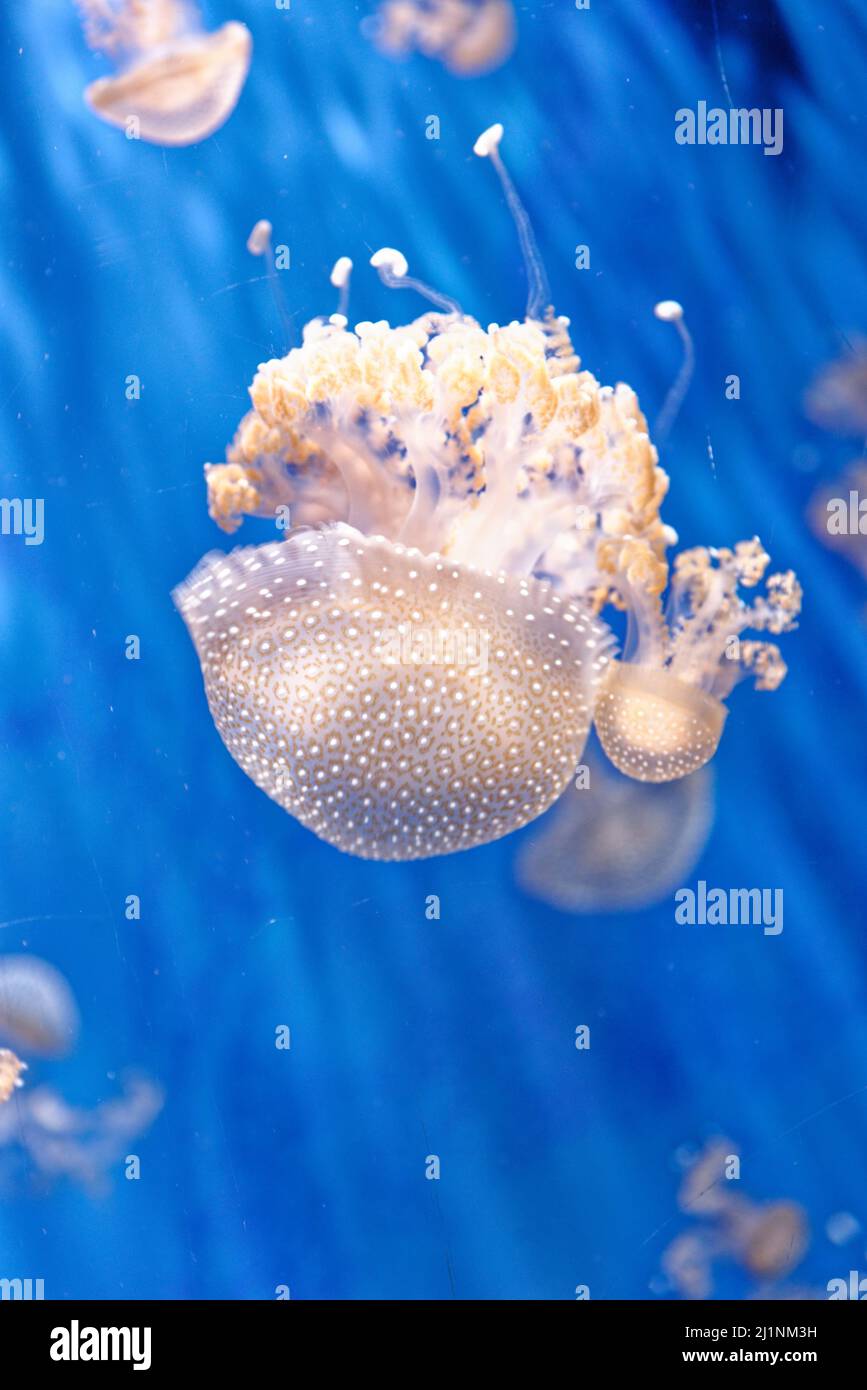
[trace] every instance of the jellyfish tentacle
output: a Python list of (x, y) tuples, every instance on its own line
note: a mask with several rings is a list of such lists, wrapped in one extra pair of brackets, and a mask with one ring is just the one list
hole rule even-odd
[(549, 303), (550, 295), (544, 266), (530, 219), (499, 152), (499, 146), (505, 132), (501, 123), (494, 123), (479, 136), (474, 146), (474, 154), (489, 158), (497, 174), (510, 212), (517, 231), (526, 271), (528, 288), (526, 311), (527, 320), (542, 320)]
[(654, 315), (662, 321), (673, 323), (681, 340), (683, 357), (678, 373), (665, 398), (656, 421), (654, 433), (658, 441), (662, 442), (668, 437), (686, 396), (694, 373), (695, 361), (694, 342), (685, 322), (683, 308), (676, 300), (660, 301), (654, 308)]
[(462, 313), (460, 306), (450, 297), (434, 289), (419, 279), (408, 274), (408, 263), (402, 253), (392, 248), (381, 248), (371, 256), (370, 263), (376, 270), (383, 284), (392, 289), (410, 289), (421, 295), (446, 314), (460, 317)]

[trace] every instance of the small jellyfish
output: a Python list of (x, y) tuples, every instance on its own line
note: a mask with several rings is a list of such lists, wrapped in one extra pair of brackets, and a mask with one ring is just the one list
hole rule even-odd
[(625, 542), (621, 553), (616, 588), (628, 611), (629, 626), (623, 660), (613, 663), (597, 703), (595, 726), (604, 751), (619, 770), (640, 781), (664, 782), (693, 773), (715, 756), (728, 712), (723, 701), (741, 678), (752, 674), (758, 690), (776, 690), (788, 670), (775, 643), (740, 640), (746, 628), (778, 634), (795, 629), (801, 602), (801, 588), (792, 570), (768, 577), (765, 592), (749, 605), (739, 597), (738, 586), (755, 587), (762, 578), (770, 560), (757, 538), (728, 549), (693, 548), (677, 555), (665, 613), (659, 596), (668, 573), (642, 542)]
[(186, 146), (201, 142), (224, 124), (237, 103), (249, 69), (252, 42), (249, 30), (241, 23), (229, 21), (212, 33), (205, 31), (194, 6), (186, 0), (78, 0), (88, 46), (107, 55), (120, 68), (116, 76), (95, 80), (85, 91), (85, 100), (98, 117), (136, 137), (162, 146)]
[(391, 56), (403, 57), (414, 51), (441, 62), (449, 71), (460, 76), (473, 76), (492, 71), (503, 64), (513, 51), (515, 40), (515, 16), (511, 0), (384, 0), (372, 22), (363, 25), (381, 51)]
[(0, 1037), (12, 1042), (24, 1051), (48, 1057), (62, 1056), (70, 1050), (78, 1034), (79, 1018), (74, 996), (65, 978), (50, 964), (36, 957), (7, 955), (0, 958)]
[(809, 419), (821, 428), (841, 436), (864, 438), (867, 434), (867, 339), (855, 335), (847, 352), (820, 369), (805, 393), (804, 410)]
[(23, 1085), (20, 1073), (27, 1069), (25, 1064), (11, 1051), (7, 1049), (0, 1049), (0, 1104), (9, 1100), (15, 1090)]
[[(339, 309), (306, 324), (301, 345), (259, 366), (250, 389), (251, 404), (222, 463), (205, 465), (210, 515), (230, 534), (247, 514), (292, 522), (283, 542), (205, 560), (174, 596), (200, 656), (211, 714), (232, 755), (259, 786), (319, 836), (359, 856), (413, 859), (478, 846), (529, 823), (560, 797), (580, 759), (594, 709), (604, 749), (620, 769), (644, 781), (691, 773), (713, 754), (725, 712), (719, 697), (734, 684), (737, 665), (727, 641), (749, 623), (781, 631), (799, 593), (793, 575), (769, 580), (769, 598), (749, 609), (735, 596), (736, 575), (748, 584), (758, 563), (749, 544), (730, 552), (687, 552), (675, 572), (671, 634), (657, 612), (668, 575), (666, 549), (676, 538), (660, 515), (668, 484), (634, 393), (628, 386), (604, 387), (583, 367), (570, 339), (568, 317), (554, 315), (532, 226), (499, 153), (503, 126), (493, 125), (473, 147), (495, 167), (523, 251), (528, 291), (525, 321), (483, 327), (448, 295), (416, 278), (399, 249), (382, 247), (370, 259), (381, 280), (399, 296), (421, 295), (432, 307), (403, 326), (348, 320), (349, 258), (341, 258), (332, 273)], [(627, 663), (612, 663), (613, 638), (600, 616), (607, 605), (625, 609), (642, 642), (627, 644)], [(769, 689), (785, 672), (776, 649), (743, 642), (738, 655)], [(715, 730), (698, 737), (696, 710)]]
[(589, 773), (589, 785), (569, 788), (518, 852), (516, 878), (525, 892), (562, 911), (574, 913), (608, 913), (640, 909), (664, 899), (678, 885), (688, 878), (707, 841), (714, 817), (712, 775), (706, 768), (675, 782), (659, 785), (641, 783), (612, 772), (601, 758), (585, 754), (584, 763)]

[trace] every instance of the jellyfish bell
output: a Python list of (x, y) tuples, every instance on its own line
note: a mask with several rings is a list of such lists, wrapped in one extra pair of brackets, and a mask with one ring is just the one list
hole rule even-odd
[(775, 690), (788, 671), (776, 644), (740, 639), (747, 628), (779, 634), (795, 629), (801, 602), (801, 587), (792, 571), (769, 576), (764, 591), (750, 604), (741, 599), (739, 587), (756, 587), (763, 577), (770, 558), (756, 539), (738, 543), (733, 550), (698, 548), (678, 554), (664, 612), (660, 594), (668, 578), (667, 566), (649, 553), (646, 545), (628, 541), (620, 549), (615, 586), (630, 618), (623, 660), (613, 663), (601, 690), (596, 712), (596, 729), (604, 751), (618, 769), (636, 780), (660, 783), (691, 774), (709, 762), (717, 750), (728, 713), (724, 701), (738, 681), (751, 674), (758, 690)]
[(46, 961), (27, 955), (5, 955), (0, 958), (0, 1036), (26, 1051), (48, 1057), (57, 1057), (67, 1054), (78, 1036), (79, 1021), (78, 1009), (71, 988), (63, 975)]
[(504, 835), (538, 816), (560, 795), (581, 755), (608, 646), (604, 625), (539, 581), (485, 572), (340, 525), (294, 532), (283, 542), (206, 558), (174, 595), (200, 656), (211, 715), (230, 753), (258, 786), (312, 831), (336, 847), (360, 857), (393, 860), (422, 858), (468, 849)]
[(89, 44), (119, 57), (123, 67), (116, 75), (96, 80), (85, 89), (85, 101), (102, 120), (128, 131), (133, 120), (137, 137), (163, 146), (187, 146), (201, 142), (225, 123), (238, 101), (249, 68), (252, 46), (250, 31), (242, 24), (231, 20), (210, 34), (202, 29), (190, 7), (177, 0), (159, 0), (153, 14), (134, 0), (124, 0), (110, 11), (113, 24), (105, 20), (105, 7), (92, 0), (80, 0)]
[(617, 769), (630, 777), (642, 782), (663, 783), (686, 776), (705, 766), (716, 753), (728, 711), (720, 700), (662, 670), (614, 661), (600, 692), (595, 713), (595, 727), (605, 753)]

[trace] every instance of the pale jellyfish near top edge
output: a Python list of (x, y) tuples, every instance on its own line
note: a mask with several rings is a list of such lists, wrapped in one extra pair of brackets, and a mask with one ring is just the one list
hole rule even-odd
[(90, 48), (104, 53), (120, 68), (116, 76), (98, 79), (87, 87), (84, 98), (93, 111), (105, 121), (150, 142), (167, 146), (187, 146), (205, 139), (225, 123), (237, 103), (249, 68), (253, 40), (245, 25), (230, 21), (211, 33), (204, 30), (196, 6), (183, 0), (77, 0), (87, 42)]
[[(677, 556), (667, 609), (661, 605), (670, 574), (665, 551), (678, 539), (659, 514), (668, 485), (634, 393), (628, 386), (604, 387), (582, 367), (569, 337), (569, 321), (553, 313), (531, 225), (498, 152), (503, 127), (494, 125), (477, 140), (475, 152), (493, 162), (519, 232), (530, 286), (525, 322), (484, 328), (448, 297), (411, 276), (403, 253), (385, 247), (371, 258), (385, 285), (427, 297), (434, 308), (405, 326), (363, 322), (347, 331), (348, 257), (339, 262), (340, 311), (307, 324), (302, 346), (260, 366), (250, 389), (252, 402), (222, 465), (206, 465), (210, 514), (229, 533), (249, 514), (278, 519), (289, 512), (293, 528), (283, 541), (206, 558), (174, 595), (200, 657), (211, 714), (230, 753), (258, 786), (322, 839), (361, 857), (396, 860), (428, 857), (488, 843), (537, 818), (569, 785), (594, 717), (603, 749), (619, 769), (640, 781), (667, 781), (697, 770), (715, 754), (725, 716), (724, 696), (748, 672), (762, 689), (775, 689), (786, 669), (776, 645), (739, 639), (746, 627), (778, 633), (794, 627), (801, 591), (792, 572), (768, 578), (766, 591), (748, 606), (737, 590), (759, 584), (769, 560), (757, 539), (726, 550), (692, 549)], [(613, 661), (614, 639), (599, 615), (608, 605), (627, 611), (629, 627), (623, 660)]]

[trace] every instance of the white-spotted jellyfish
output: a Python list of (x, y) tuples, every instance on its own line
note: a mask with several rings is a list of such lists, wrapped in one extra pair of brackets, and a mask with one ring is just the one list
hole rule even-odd
[(823, 545), (852, 564), (863, 577), (867, 579), (867, 465), (860, 459), (853, 462), (835, 482), (822, 486), (812, 497), (808, 506), (808, 519), (813, 532)]
[(717, 1136), (691, 1161), (678, 1192), (678, 1206), (686, 1215), (699, 1218), (702, 1224), (680, 1233), (664, 1250), (661, 1265), (669, 1283), (681, 1296), (691, 1299), (705, 1299), (713, 1293), (713, 1266), (721, 1260), (735, 1263), (753, 1279), (761, 1281), (760, 1290), (769, 1296), (810, 1297), (809, 1291), (768, 1289), (765, 1281), (774, 1281), (787, 1275), (801, 1261), (809, 1243), (809, 1227), (803, 1206), (789, 1199), (755, 1202), (738, 1190), (740, 1183), (732, 1178), (730, 1166), (738, 1151), (729, 1140)]
[(102, 120), (125, 130), (128, 136), (165, 146), (186, 146), (200, 142), (222, 126), (235, 108), (249, 69), (252, 45), (250, 32), (243, 24), (231, 21), (212, 32), (205, 31), (195, 6), (187, 0), (78, 0), (88, 46), (105, 54), (118, 68), (116, 75), (96, 80), (85, 89), (85, 101)]
[(595, 726), (604, 751), (619, 770), (640, 781), (664, 782), (690, 774), (706, 764), (716, 752), (728, 712), (723, 700), (742, 677), (752, 675), (759, 690), (777, 689), (787, 671), (776, 644), (741, 639), (741, 633), (748, 628), (779, 634), (793, 629), (800, 609), (801, 590), (793, 571), (769, 576), (764, 591), (750, 605), (739, 596), (739, 586), (756, 587), (763, 576), (770, 559), (757, 539), (738, 543), (733, 550), (697, 547), (677, 555), (665, 610), (660, 597), (668, 579), (668, 566), (641, 541), (626, 541), (620, 552), (615, 589), (628, 614), (629, 625), (623, 659), (611, 665), (597, 704)]
[[(164, 1094), (160, 1086), (145, 1076), (131, 1075), (123, 1078), (120, 1093), (89, 1108), (70, 1105), (55, 1088), (44, 1085), (24, 1090), (13, 1105), (0, 1109), (0, 1187), (13, 1184), (15, 1177), (34, 1172), (48, 1179), (69, 1178), (98, 1196), (106, 1191), (108, 1177), (130, 1150), (130, 1145), (148, 1129), (163, 1108)], [(0, 1094), (2, 1098), (3, 1056), (0, 1052)]]
[[(251, 403), (222, 464), (206, 464), (210, 516), (229, 533), (249, 514), (291, 524), (284, 540), (231, 555), (210, 555), (174, 595), (200, 655), (212, 717), (233, 756), (261, 788), (321, 837), (357, 856), (414, 859), (482, 844), (534, 820), (567, 788), (604, 690), (600, 737), (621, 770), (648, 781), (693, 771), (712, 754), (716, 739), (705, 739), (696, 757), (695, 708), (715, 713), (736, 669), (724, 642), (751, 621), (780, 631), (778, 615), (794, 607), (795, 580), (780, 578), (764, 606), (748, 610), (733, 596), (734, 572), (751, 571), (744, 548), (684, 560), (674, 585), (675, 626), (664, 640), (658, 600), (667, 580), (666, 548), (676, 539), (659, 514), (668, 484), (634, 393), (628, 386), (604, 387), (580, 365), (565, 318), (554, 315), (531, 224), (499, 154), (502, 126), (484, 131), (474, 150), (494, 164), (521, 241), (528, 281), (526, 320), (484, 328), (450, 297), (413, 276), (401, 251), (382, 247), (370, 260), (387, 287), (426, 298), (432, 308), (404, 326), (363, 321), (348, 329), (349, 259), (342, 256), (331, 278), (341, 294), (337, 311), (307, 324), (301, 346), (260, 365), (250, 389)], [(625, 609), (644, 639), (608, 679), (613, 638), (599, 616), (608, 604)], [(769, 648), (743, 643), (739, 655), (770, 686), (782, 676)], [(707, 673), (714, 651), (724, 674)], [(700, 571), (709, 591), (700, 603)]]
[(49, 1057), (66, 1055), (76, 1041), (79, 1025), (78, 1009), (71, 988), (62, 974), (49, 963), (30, 955), (5, 955), (0, 958), (0, 1039), (13, 1043), (23, 1051)]

